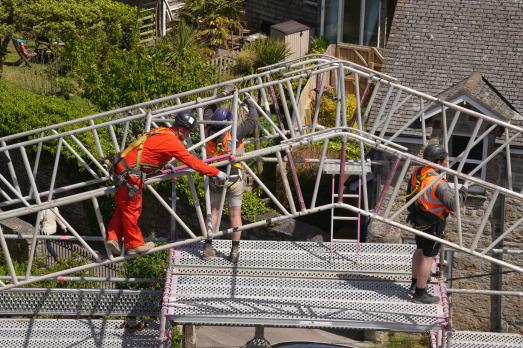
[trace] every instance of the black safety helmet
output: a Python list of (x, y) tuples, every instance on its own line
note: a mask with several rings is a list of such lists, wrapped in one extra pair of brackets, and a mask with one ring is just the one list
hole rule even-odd
[(191, 131), (193, 130), (196, 124), (196, 120), (192, 112), (188, 111), (182, 111), (178, 113), (177, 112), (175, 119), (174, 125), (183, 127)]
[(423, 154), (423, 158), (427, 160), (435, 163), (444, 159), (449, 155), (442, 145), (438, 144), (429, 144), (424, 150)]

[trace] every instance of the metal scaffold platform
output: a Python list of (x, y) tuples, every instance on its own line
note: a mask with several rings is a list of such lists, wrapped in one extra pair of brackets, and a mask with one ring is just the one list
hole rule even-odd
[[(127, 327), (122, 320), (93, 320), (85, 319), (81, 320), (71, 319), (0, 319), (0, 345), (11, 348), (68, 348), (72, 347), (79, 348), (118, 348), (122, 347), (133, 348), (158, 348), (158, 334), (159, 322), (146, 322), (142, 331)], [(56, 336), (59, 329), (59, 337)]]
[(519, 348), (523, 347), (523, 334), (498, 333), (490, 332), (457, 331), (456, 331), (451, 334), (452, 340), (452, 345), (448, 344), (438, 345), (436, 342), (435, 335), (432, 335), (432, 348), (438, 348), (442, 347), (449, 348), (468, 348), (472, 347), (477, 348)]
[(410, 261), (414, 247), (410, 245), (360, 244), (359, 256), (357, 243), (338, 243), (332, 251), (329, 243), (274, 241), (242, 241), (242, 256), (238, 264), (234, 265), (225, 259), (230, 241), (215, 241), (219, 256), (208, 262), (200, 260), (200, 248), (195, 244), (171, 252), (171, 267), (168, 271), (162, 310), (168, 319), (180, 324), (284, 326), (291, 327), (318, 327), (376, 329), (421, 332), (436, 330), (447, 323), (449, 314), (445, 290), (438, 284), (430, 285), (429, 291), (442, 299), (438, 305), (423, 305), (412, 303), (407, 292), (410, 281)]

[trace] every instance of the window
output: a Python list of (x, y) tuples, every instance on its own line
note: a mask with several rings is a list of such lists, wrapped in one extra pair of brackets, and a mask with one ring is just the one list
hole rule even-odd
[(396, 0), (324, 0), (324, 8), (322, 8), (322, 24), (320, 30), (320, 35), (324, 36), (330, 42), (341, 42), (350, 43), (368, 46), (383, 47), (385, 34), (385, 27), (392, 19), (392, 13), (388, 19), (390, 10), (394, 8)]
[[(463, 173), (468, 174), (487, 157), (487, 143), (486, 139), (484, 139), (471, 149), (468, 155), (462, 170)], [(449, 162), (452, 163), (466, 148), (470, 139), (470, 136), (464, 135), (452, 135), (449, 141), (448, 147), (449, 151)], [(486, 170), (486, 166), (484, 166), (474, 174), (474, 176), (485, 180)], [(450, 167), (455, 170), (456, 170), (461, 161)], [(449, 181), (451, 181), (449, 177)]]

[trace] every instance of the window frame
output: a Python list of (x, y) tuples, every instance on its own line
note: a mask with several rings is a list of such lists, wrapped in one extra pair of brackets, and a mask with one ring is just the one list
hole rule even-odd
[[(485, 137), (482, 141), (482, 159), (480, 160), (466, 158), (465, 161), (466, 165), (468, 163), (477, 165), (482, 163), (488, 156), (488, 137)], [(452, 143), (451, 139), (455, 136), (465, 137), (470, 137), (470, 134), (466, 133), (467, 132), (454, 131), (450, 137), (447, 145), (449, 154), (449, 163), (456, 159), (456, 157), (451, 156), (451, 147), (450, 147)], [(482, 180), (486, 180), (486, 174), (487, 164), (480, 169), (480, 176), (479, 176)]]

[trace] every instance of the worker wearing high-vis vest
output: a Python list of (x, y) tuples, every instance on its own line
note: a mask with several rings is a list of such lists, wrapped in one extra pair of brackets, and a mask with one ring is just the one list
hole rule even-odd
[[(425, 165), (422, 167), (415, 167), (412, 171), (407, 191), (406, 201), (429, 186), (408, 209), (410, 213), (407, 219), (416, 229), (440, 238), (444, 235), (447, 215), (456, 209), (455, 192), (444, 177), (438, 179), (438, 174), (435, 169)], [(417, 235), (415, 239), (417, 247), (412, 258), (412, 280), (409, 292), (413, 297), (412, 302), (428, 304), (437, 303), (439, 298), (428, 293), (426, 289), (434, 258), (439, 253), (440, 243)], [(423, 158), (443, 166), (448, 166), (448, 153), (440, 144), (431, 144), (426, 147), (423, 154)], [(459, 201), (462, 205), (467, 196), (467, 182), (459, 189)]]
[[(236, 163), (231, 166), (229, 181), (226, 188), (226, 196), (229, 207), (229, 220), (231, 228), (242, 226), (241, 207), (244, 188), (244, 183), (242, 179), (242, 169), (241, 164)], [(248, 97), (245, 101), (248, 107), (249, 111), (247, 118), (237, 126), (236, 155), (241, 155), (244, 151), (243, 139), (255, 129), (258, 119), (258, 112), (252, 100)], [(216, 138), (211, 140), (206, 143), (206, 150), (207, 156), (212, 157), (218, 156), (227, 153), (231, 153), (233, 142), (232, 133), (230, 130)], [(211, 182), (210, 187), (211, 211), (211, 222), (213, 231), (217, 222), (223, 186), (217, 185)], [(212, 105), (204, 111), (204, 118), (209, 119), (209, 114), (212, 121), (232, 121), (233, 117), (232, 113), (228, 110), (223, 108), (217, 109), (215, 105)], [(234, 263), (238, 262), (240, 254), (240, 246), (241, 232), (234, 232), (231, 234), (232, 244), (229, 260)], [(212, 238), (205, 241), (202, 254), (203, 258), (207, 260), (216, 255), (216, 251), (212, 244)], [(212, 125), (206, 128), (207, 137), (222, 130), (227, 125)]]
[(190, 111), (184, 111), (177, 114), (172, 128), (156, 128), (138, 138), (121, 153), (114, 166), (115, 185), (117, 185), (117, 192), (115, 197), (116, 205), (114, 213), (109, 223), (107, 234), (107, 246), (113, 254), (121, 254), (119, 243), (123, 241), (128, 254), (144, 253), (155, 246), (152, 242), (145, 243), (138, 222), (142, 209), (142, 190), (144, 186), (144, 180), (147, 175), (158, 171), (174, 158), (202, 174), (215, 177), (219, 181), (224, 183), (227, 179), (226, 174), (215, 168), (208, 165), (188, 152), (183, 143), (183, 141), (190, 133), (197, 122)]

